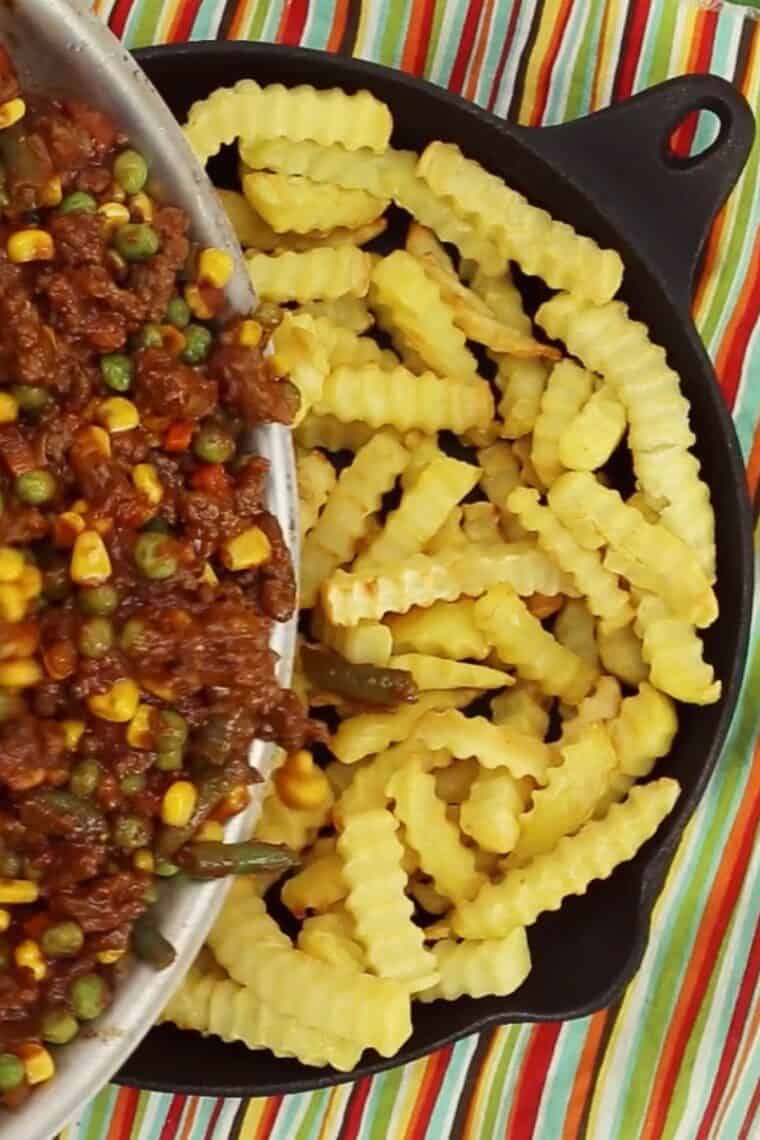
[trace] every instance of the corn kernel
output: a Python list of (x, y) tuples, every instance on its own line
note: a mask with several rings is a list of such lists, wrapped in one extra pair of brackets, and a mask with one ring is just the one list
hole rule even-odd
[(5, 424), (14, 422), (18, 416), (18, 404), (15, 398), (9, 393), (3, 392), (0, 395), (0, 424)]
[(11, 920), (11, 915), (8, 909), (4, 908), (0, 908), (0, 933), (3, 933), (9, 929)]
[(41, 980), (47, 975), (47, 966), (38, 943), (32, 939), (25, 939), (16, 946), (14, 957), (17, 966), (31, 970), (36, 980)]
[(73, 511), (66, 511), (57, 516), (55, 524), (55, 539), (57, 544), (63, 546), (73, 546), (76, 539), (86, 528), (85, 518)]
[(219, 584), (219, 579), (210, 563), (206, 562), (205, 561), (203, 570), (200, 577), (200, 581), (205, 584), (213, 587)]
[(150, 750), (153, 745), (151, 726), (151, 706), (141, 703), (129, 723), (126, 732), (127, 743), (133, 748), (145, 750)]
[(44, 675), (40, 663), (33, 658), (20, 658), (16, 659), (0, 662), (0, 686), (11, 688), (24, 688), (33, 686), (41, 681)]
[(22, 98), (18, 97), (5, 102), (0, 105), (0, 129), (5, 129), (13, 125), (22, 119), (26, 112), (26, 104)]
[(250, 795), (246, 785), (241, 784), (233, 787), (216, 808), (213, 814), (214, 818), (219, 821), (225, 821), (242, 811), (247, 807), (250, 801)]
[[(77, 432), (77, 442), (88, 445), (106, 457), (111, 457), (111, 443), (109, 434), (104, 428), (94, 425), (89, 425)], [(71, 508), (79, 513), (85, 513), (88, 507), (84, 500), (77, 500)]]
[(29, 1085), (34, 1085), (46, 1082), (55, 1074), (55, 1064), (53, 1058), (47, 1049), (37, 1043), (25, 1043), (17, 1047), (16, 1052), (24, 1064), (26, 1079)]
[(150, 874), (154, 873), (155, 864), (155, 860), (151, 851), (146, 848), (135, 851), (132, 858), (132, 862), (135, 869)]
[(198, 261), (198, 279), (217, 288), (224, 288), (229, 282), (232, 276), (234, 268), (234, 263), (231, 255), (224, 251), (211, 247), (201, 251)]
[(194, 316), (200, 320), (207, 320), (214, 316), (213, 311), (204, 299), (197, 285), (190, 284), (185, 287), (184, 294), (184, 298)]
[(186, 338), (182, 331), (174, 326), (169, 324), (161, 324), (159, 327), (162, 337), (162, 346), (170, 353), (174, 356), (178, 356), (184, 350), (186, 343)]
[(254, 347), (258, 345), (261, 339), (263, 331), (261, 326), (256, 320), (248, 319), (242, 322), (239, 329), (238, 337), (238, 341), (240, 345), (248, 347)]
[(305, 750), (299, 750), (288, 757), (285, 763), (275, 774), (274, 779), (278, 794), (285, 804), (295, 809), (316, 808), (328, 799), (330, 792), (329, 782), (323, 771), (315, 763), (311, 754)]
[(101, 537), (95, 530), (85, 530), (76, 539), (73, 549), (70, 565), (70, 577), (77, 585), (100, 585), (107, 581), (112, 572), (110, 557)]
[(161, 818), (168, 826), (181, 827), (186, 826), (195, 811), (198, 795), (195, 785), (185, 780), (180, 780), (172, 784), (167, 790), (163, 798), (161, 808)]
[(110, 201), (105, 203), (98, 208), (97, 212), (104, 220), (104, 227), (106, 234), (111, 235), (116, 229), (130, 222), (130, 212), (125, 204), (115, 201)]
[(221, 550), (221, 558), (223, 563), (229, 570), (236, 571), (248, 569), (266, 562), (271, 555), (271, 545), (267, 536), (259, 527), (253, 526), (223, 544)]
[(59, 176), (56, 175), (49, 180), (42, 189), (40, 193), (40, 204), (49, 207), (54, 207), (60, 204), (63, 196), (61, 180)]
[(198, 830), (195, 834), (194, 838), (198, 841), (210, 841), (219, 842), (223, 840), (224, 836), (224, 830), (222, 824), (215, 820), (207, 820)]
[(137, 710), (139, 703), (139, 689), (136, 683), (130, 679), (123, 678), (115, 682), (113, 686), (105, 692), (88, 697), (88, 705), (91, 712), (98, 717), (114, 723), (125, 723), (132, 720)]
[(54, 255), (54, 245), (52, 237), (49, 233), (43, 230), (34, 228), (29, 228), (14, 232), (7, 240), (6, 249), (9, 260), (15, 264), (44, 260), (51, 260)]
[[(84, 499), (77, 499), (72, 505), (72, 510), (81, 515), (85, 515), (89, 510), (89, 503)], [(104, 435), (108, 443), (110, 455), (110, 439), (107, 434), (100, 428), (96, 428), (92, 431), (96, 431)]]
[(123, 397), (111, 397), (98, 404), (97, 417), (100, 423), (111, 433), (117, 433), (134, 429), (140, 422), (139, 412), (135, 404), (131, 401)]
[(31, 880), (15, 879), (0, 879), (0, 904), (22, 904), (35, 902), (39, 894), (39, 889), (37, 883)]
[(108, 949), (96, 953), (96, 958), (98, 962), (107, 965), (111, 965), (118, 961), (125, 955), (125, 949)]
[(64, 732), (65, 746), (67, 750), (74, 750), (77, 746), (82, 735), (85, 729), (85, 724), (82, 720), (68, 719), (62, 722), (62, 728)]
[(141, 191), (129, 197), (128, 201), (131, 214), (135, 215), (139, 221), (149, 223), (153, 220), (154, 210), (153, 203), (150, 197), (145, 193)]
[(155, 467), (148, 463), (136, 464), (132, 471), (132, 480), (135, 487), (147, 500), (152, 505), (157, 505), (161, 502), (164, 492)]
[(17, 581), (23, 572), (25, 564), (23, 556), (19, 550), (11, 547), (0, 547), (0, 582), (5, 583)]
[(0, 584), (0, 618), (6, 621), (13, 622), (21, 621), (26, 613), (27, 603), (22, 590), (16, 582), (12, 584)]
[(22, 574), (14, 585), (20, 590), (25, 601), (28, 601), (38, 597), (42, 592), (43, 580), (41, 570), (35, 565), (29, 564), (25, 564)]
[(154, 678), (141, 677), (141, 686), (149, 693), (166, 702), (173, 702), (175, 695), (171, 685)]

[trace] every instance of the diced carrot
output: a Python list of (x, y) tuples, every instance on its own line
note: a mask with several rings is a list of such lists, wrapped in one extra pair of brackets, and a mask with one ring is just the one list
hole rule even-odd
[(192, 438), (193, 430), (193, 425), (191, 421), (174, 421), (169, 427), (164, 438), (164, 446), (167, 451), (174, 452), (180, 452), (186, 450), (189, 446)]
[(229, 492), (230, 486), (229, 476), (223, 466), (219, 464), (204, 464), (196, 469), (191, 476), (191, 482), (194, 489), (214, 495), (223, 496)]

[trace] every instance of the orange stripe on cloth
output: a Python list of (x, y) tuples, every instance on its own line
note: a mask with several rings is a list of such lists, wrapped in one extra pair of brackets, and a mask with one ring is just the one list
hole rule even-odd
[[(755, 240), (751, 259), (741, 293), (737, 300), (721, 341), (715, 365), (721, 388), (729, 406), (733, 406), (740, 381), (744, 359), (749, 342), (760, 316), (760, 233)], [(749, 378), (748, 383), (758, 382)]]
[(595, 1073), (603, 1040), (608, 1011), (604, 1009), (591, 1017), (586, 1039), (576, 1071), (572, 1089), (568, 1101), (561, 1140), (573, 1140), (580, 1135), (580, 1127)]
[(408, 28), (401, 63), (401, 69), (412, 74), (421, 75), (424, 71), (431, 31), (435, 5), (435, 0), (413, 0), (413, 6), (410, 14)]
[(337, 52), (341, 43), (346, 24), (349, 2), (349, 0), (337, 0), (331, 28), (326, 45), (326, 51)]
[(467, 99), (474, 101), (476, 96), (478, 80), (480, 76), (484, 56), (490, 33), (494, 4), (495, 0), (487, 0), (485, 10), (481, 16), (474, 56), (470, 65), (466, 83), (463, 94)]
[(118, 1093), (113, 1108), (107, 1134), (104, 1140), (127, 1140), (131, 1132), (136, 1114), (139, 1097), (139, 1090), (123, 1086)]

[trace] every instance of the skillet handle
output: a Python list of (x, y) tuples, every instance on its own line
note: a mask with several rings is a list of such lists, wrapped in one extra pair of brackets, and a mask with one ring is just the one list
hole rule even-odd
[[(650, 265), (680, 308), (689, 313), (696, 272), (711, 224), (737, 180), (749, 154), (755, 131), (753, 115), (744, 97), (728, 81), (713, 75), (692, 75), (670, 79), (623, 102), (569, 123), (537, 129), (517, 127), (517, 133), (530, 148), (563, 171), (599, 208), (615, 228)], [(716, 138), (703, 153), (683, 160), (669, 150), (670, 135), (688, 113), (701, 110), (713, 111), (721, 123)]]

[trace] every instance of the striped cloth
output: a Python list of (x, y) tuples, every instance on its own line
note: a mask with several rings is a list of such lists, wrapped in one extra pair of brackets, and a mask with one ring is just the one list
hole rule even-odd
[[(752, 847), (760, 808), (760, 624), (756, 618), (745, 688), (722, 763), (684, 837), (654, 916), (651, 941), (639, 974), (618, 1004), (583, 1021), (499, 1028), (377, 1077), (309, 1094), (245, 1101), (160, 1095), (109, 1086), (65, 1133), (65, 1140), (441, 1140), (447, 1137), (487, 1140), (564, 1140), (588, 1136), (598, 1140), (743, 1140), (751, 1135), (760, 1103), (759, 1000), (756, 983), (760, 959), (760, 849)], [(307, 0), (97, 0), (95, 7), (130, 46), (185, 39), (242, 38), (274, 40), (350, 53), (425, 75), (496, 112), (529, 124), (551, 123), (579, 115), (674, 75), (708, 71), (727, 77), (760, 109), (760, 22), (749, 8), (689, 0)], [(756, 146), (744, 175), (714, 228), (693, 309), (736, 423), (754, 494), (760, 479), (760, 178), (760, 147)], [(685, 150), (700, 143), (703, 128), (689, 124), (678, 141)]]

